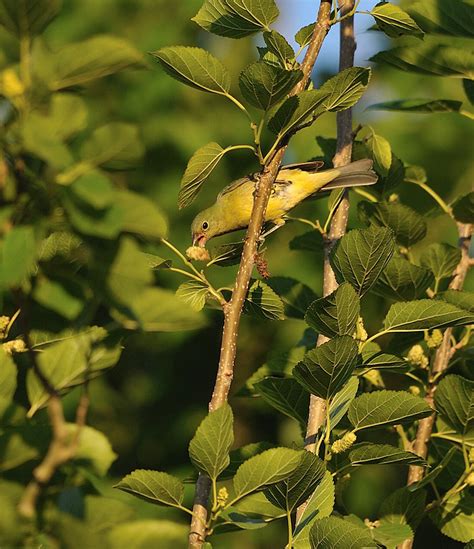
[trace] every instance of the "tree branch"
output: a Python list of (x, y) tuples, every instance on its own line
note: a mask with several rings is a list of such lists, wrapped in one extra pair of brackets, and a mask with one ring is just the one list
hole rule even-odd
[[(444, 333), (442, 342), (435, 355), (425, 400), (430, 406), (434, 408), (434, 395), (440, 379), (439, 374), (445, 371), (448, 367), (450, 359), (452, 355), (453, 347), (451, 340), (452, 328), (447, 328)], [(454, 272), (454, 277), (449, 285), (449, 289), (456, 290), (461, 290), (470, 267), (469, 249), (472, 236), (472, 225), (468, 224), (458, 223), (459, 245), (461, 252), (461, 258)], [(412, 451), (426, 460), (428, 453), (428, 447), (432, 432), (435, 420), (435, 414), (432, 415), (419, 421), (418, 428)], [(416, 482), (422, 479), (424, 472), (424, 468), (417, 466), (410, 466), (407, 481), (407, 486)], [(413, 540), (408, 540), (399, 545), (400, 549), (410, 549), (413, 544)]]
[[(329, 255), (337, 241), (345, 234), (348, 220), (349, 202), (346, 190), (333, 218), (328, 236), (325, 241), (324, 252), (323, 296), (327, 296), (338, 288), (338, 284), (330, 264)], [(354, 137), (352, 129), (352, 108), (337, 113), (337, 140), (336, 153), (333, 159), (334, 168), (350, 163), (352, 154), (352, 145)], [(305, 443), (307, 451), (315, 452), (318, 434), (319, 430), (326, 420), (326, 403), (324, 399), (311, 394)], [(344, 19), (340, 24), (340, 46), (339, 67), (340, 71), (353, 66), (356, 47), (353, 16)], [(338, 5), (342, 17), (354, 8), (354, 0), (339, 0)], [(317, 341), (317, 347), (327, 342), (329, 338), (320, 334)], [(306, 504), (302, 504), (297, 511), (297, 523), (304, 511)]]
[[(272, 187), (282, 163), (287, 144), (282, 142), (278, 147), (261, 172), (254, 199), (253, 207), (244, 245), (242, 256), (232, 295), (231, 301), (224, 306), (224, 322), (220, 357), (218, 370), (213, 393), (209, 406), (210, 411), (214, 410), (223, 405), (227, 400), (233, 376), (239, 325), (243, 305), (247, 292), (251, 275), (265, 213)], [(331, 0), (321, 0), (316, 23), (311, 40), (301, 67), (304, 77), (295, 87), (289, 95), (294, 95), (304, 90), (307, 84), (324, 39), (330, 27)], [(197, 482), (189, 540), (189, 547), (195, 549), (201, 548), (206, 536), (207, 504), (211, 486), (210, 480), (207, 476), (201, 474)]]

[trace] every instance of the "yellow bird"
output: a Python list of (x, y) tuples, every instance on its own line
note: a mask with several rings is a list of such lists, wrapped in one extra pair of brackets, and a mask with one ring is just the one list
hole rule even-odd
[[(362, 159), (342, 167), (319, 171), (324, 163), (319, 161), (288, 165), (281, 168), (272, 189), (265, 215), (265, 222), (271, 222), (274, 227), (263, 236), (265, 236), (285, 223), (285, 215), (302, 201), (319, 191), (324, 191), (342, 187), (350, 187), (376, 184), (377, 176), (372, 169), (372, 160)], [(205, 247), (206, 243), (210, 238), (248, 227), (252, 209), (258, 173), (234, 181), (226, 186), (217, 197), (216, 202), (210, 207), (199, 213), (192, 222), (192, 237), (194, 246)]]

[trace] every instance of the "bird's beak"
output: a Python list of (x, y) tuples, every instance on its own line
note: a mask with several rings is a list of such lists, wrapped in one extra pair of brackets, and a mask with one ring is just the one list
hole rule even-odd
[(206, 244), (207, 240), (207, 236), (201, 233), (197, 233), (193, 235), (193, 246), (198, 246), (202, 248), (204, 248)]

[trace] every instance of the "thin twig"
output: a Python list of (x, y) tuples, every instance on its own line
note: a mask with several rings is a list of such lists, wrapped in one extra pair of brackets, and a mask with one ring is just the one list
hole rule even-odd
[[(265, 212), (273, 185), (281, 165), (286, 148), (286, 143), (281, 143), (262, 170), (255, 194), (253, 207), (244, 245), (242, 256), (232, 296), (231, 301), (224, 306), (224, 324), (219, 365), (213, 393), (209, 406), (210, 411), (214, 410), (223, 405), (227, 400), (233, 377), (234, 365), (236, 353), (239, 324), (242, 310), (254, 264), (254, 260)], [(329, 29), (329, 24), (331, 5), (331, 0), (321, 0), (317, 19), (311, 40), (301, 67), (304, 76), (291, 92), (292, 96), (304, 90), (309, 80), (310, 75), (324, 39)], [(211, 486), (210, 479), (204, 475), (200, 475), (197, 482), (193, 509), (194, 513), (189, 536), (189, 547), (195, 549), (202, 548), (206, 535), (207, 504)]]
[[(333, 217), (328, 237), (325, 242), (324, 255), (323, 295), (327, 296), (339, 287), (330, 264), (329, 255), (336, 242), (343, 236), (346, 230), (349, 210), (349, 201), (346, 191)], [(352, 154), (353, 133), (352, 126), (352, 113), (351, 108), (337, 113), (337, 139), (336, 154), (332, 160), (335, 167), (341, 166), (350, 163)], [(308, 421), (305, 442), (305, 446), (308, 451), (316, 452), (316, 448), (318, 432), (326, 419), (326, 406), (325, 399), (312, 395), (310, 401)], [(354, 28), (353, 15), (343, 19), (340, 25), (340, 46), (339, 69), (341, 71), (353, 66), (356, 46)], [(343, 16), (351, 12), (354, 7), (354, 0), (345, 1), (341, 0), (338, 3), (340, 12)], [(329, 340), (326, 336), (319, 335), (317, 343), (318, 347)], [(303, 504), (297, 510), (297, 522), (301, 517), (307, 504)]]
[[(440, 379), (443, 373), (448, 367), (450, 359), (452, 355), (453, 345), (451, 340), (452, 332), (452, 328), (447, 328), (444, 333), (442, 342), (436, 353), (432, 368), (430, 374), (430, 378), (427, 391), (425, 397), (425, 401), (432, 407), (434, 407), (434, 395)], [(458, 223), (459, 245), (461, 252), (461, 259), (454, 272), (454, 277), (449, 285), (449, 289), (454, 290), (461, 290), (470, 266), (469, 251), (472, 235), (472, 225), (468, 224)], [(413, 452), (426, 459), (428, 452), (428, 447), (432, 432), (435, 420), (435, 414), (421, 420), (418, 425), (417, 434), (413, 444)], [(408, 475), (407, 484), (410, 485), (422, 479), (424, 472), (424, 468), (419, 466), (410, 466)], [(398, 547), (401, 549), (410, 549), (413, 544), (413, 540), (407, 540)]]

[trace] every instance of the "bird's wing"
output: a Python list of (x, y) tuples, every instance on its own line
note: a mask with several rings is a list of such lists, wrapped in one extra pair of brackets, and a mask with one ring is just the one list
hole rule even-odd
[(298, 169), (307, 172), (316, 172), (320, 170), (324, 165), (324, 161), (312, 161), (310, 162), (301, 163), (297, 163), (286, 165), (281, 167), (280, 170), (287, 170)]
[(236, 180), (232, 182), (228, 185), (218, 194), (217, 199), (218, 200), (225, 195), (233, 191), (234, 191), (243, 185), (249, 182), (249, 178), (248, 177), (244, 177)]

